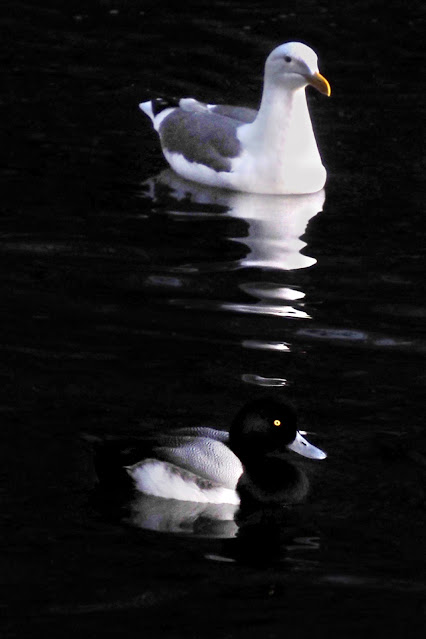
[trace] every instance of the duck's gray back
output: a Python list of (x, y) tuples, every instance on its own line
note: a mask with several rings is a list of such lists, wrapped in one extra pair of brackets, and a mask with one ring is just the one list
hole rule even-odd
[[(229, 439), (229, 434), (227, 431), (214, 429), (210, 427), (181, 427), (168, 432), (170, 433), (165, 436), (168, 440), (166, 445), (173, 441), (179, 442), (184, 437), (186, 438), (205, 437), (227, 443)], [(169, 444), (174, 446), (177, 444)]]
[[(222, 441), (208, 437), (199, 437), (182, 436), (175, 439), (175, 444), (157, 447), (154, 452), (161, 458), (188, 470), (203, 478), (208, 479), (230, 489), (235, 489), (243, 470), (240, 460)], [(227, 435), (224, 431), (214, 431), (222, 434)]]

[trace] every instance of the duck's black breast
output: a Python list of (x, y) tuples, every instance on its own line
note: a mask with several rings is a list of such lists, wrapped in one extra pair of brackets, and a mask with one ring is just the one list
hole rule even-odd
[(305, 498), (309, 490), (309, 481), (305, 473), (296, 466), (280, 458), (270, 456), (247, 468), (241, 477), (237, 487), (242, 503), (298, 503)]

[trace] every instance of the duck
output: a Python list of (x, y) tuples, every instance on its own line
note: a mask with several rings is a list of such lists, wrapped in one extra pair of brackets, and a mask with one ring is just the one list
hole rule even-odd
[(309, 443), (297, 426), (297, 417), (294, 408), (281, 400), (268, 397), (250, 401), (238, 411), (230, 426), (229, 432), (205, 426), (180, 428), (142, 440), (136, 439), (126, 441), (125, 446), (118, 446), (116, 441), (104, 442), (98, 447), (95, 462), (96, 471), (101, 482), (115, 488), (125, 475), (135, 492), (159, 498), (211, 504), (226, 504), (239, 505), (242, 498), (265, 503), (296, 501), (307, 492), (305, 476), (297, 467), (285, 460), (286, 453), (293, 452), (312, 460), (323, 460), (327, 456), (325, 452)]
[(266, 59), (261, 103), (258, 110), (237, 106), (208, 104), (193, 98), (169, 99), (157, 98), (140, 103), (139, 108), (150, 118), (159, 137), (163, 154), (172, 169), (182, 177), (205, 185), (244, 192), (264, 194), (304, 194), (318, 192), (324, 187), (327, 175), (317, 145), (307, 104), (305, 88), (309, 85), (327, 96), (331, 95), (330, 83), (319, 73), (316, 53), (306, 44), (299, 42), (287, 42), (275, 48)]

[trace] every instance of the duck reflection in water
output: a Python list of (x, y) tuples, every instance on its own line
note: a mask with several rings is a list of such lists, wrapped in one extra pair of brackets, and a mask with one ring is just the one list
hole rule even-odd
[(123, 488), (131, 488), (131, 497), (127, 504), (126, 522), (147, 530), (226, 539), (236, 537), (250, 543), (253, 533), (257, 539), (268, 531), (270, 544), (279, 532), (286, 518), (285, 509), (304, 500), (309, 490), (307, 474), (287, 458), (294, 452), (309, 459), (320, 460), (327, 456), (323, 451), (309, 443), (298, 429), (296, 415), (292, 407), (274, 398), (263, 398), (250, 402), (238, 412), (231, 425), (229, 432), (206, 427), (182, 428), (150, 438), (99, 441), (95, 443), (95, 466), (106, 501)]

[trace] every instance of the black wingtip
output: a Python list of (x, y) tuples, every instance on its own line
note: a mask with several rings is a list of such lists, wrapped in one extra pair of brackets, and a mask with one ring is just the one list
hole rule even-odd
[(156, 98), (151, 101), (152, 110), (155, 117), (164, 110), (168, 108), (174, 108), (179, 106), (179, 99), (174, 97), (169, 98), (159, 97), (161, 98)]

